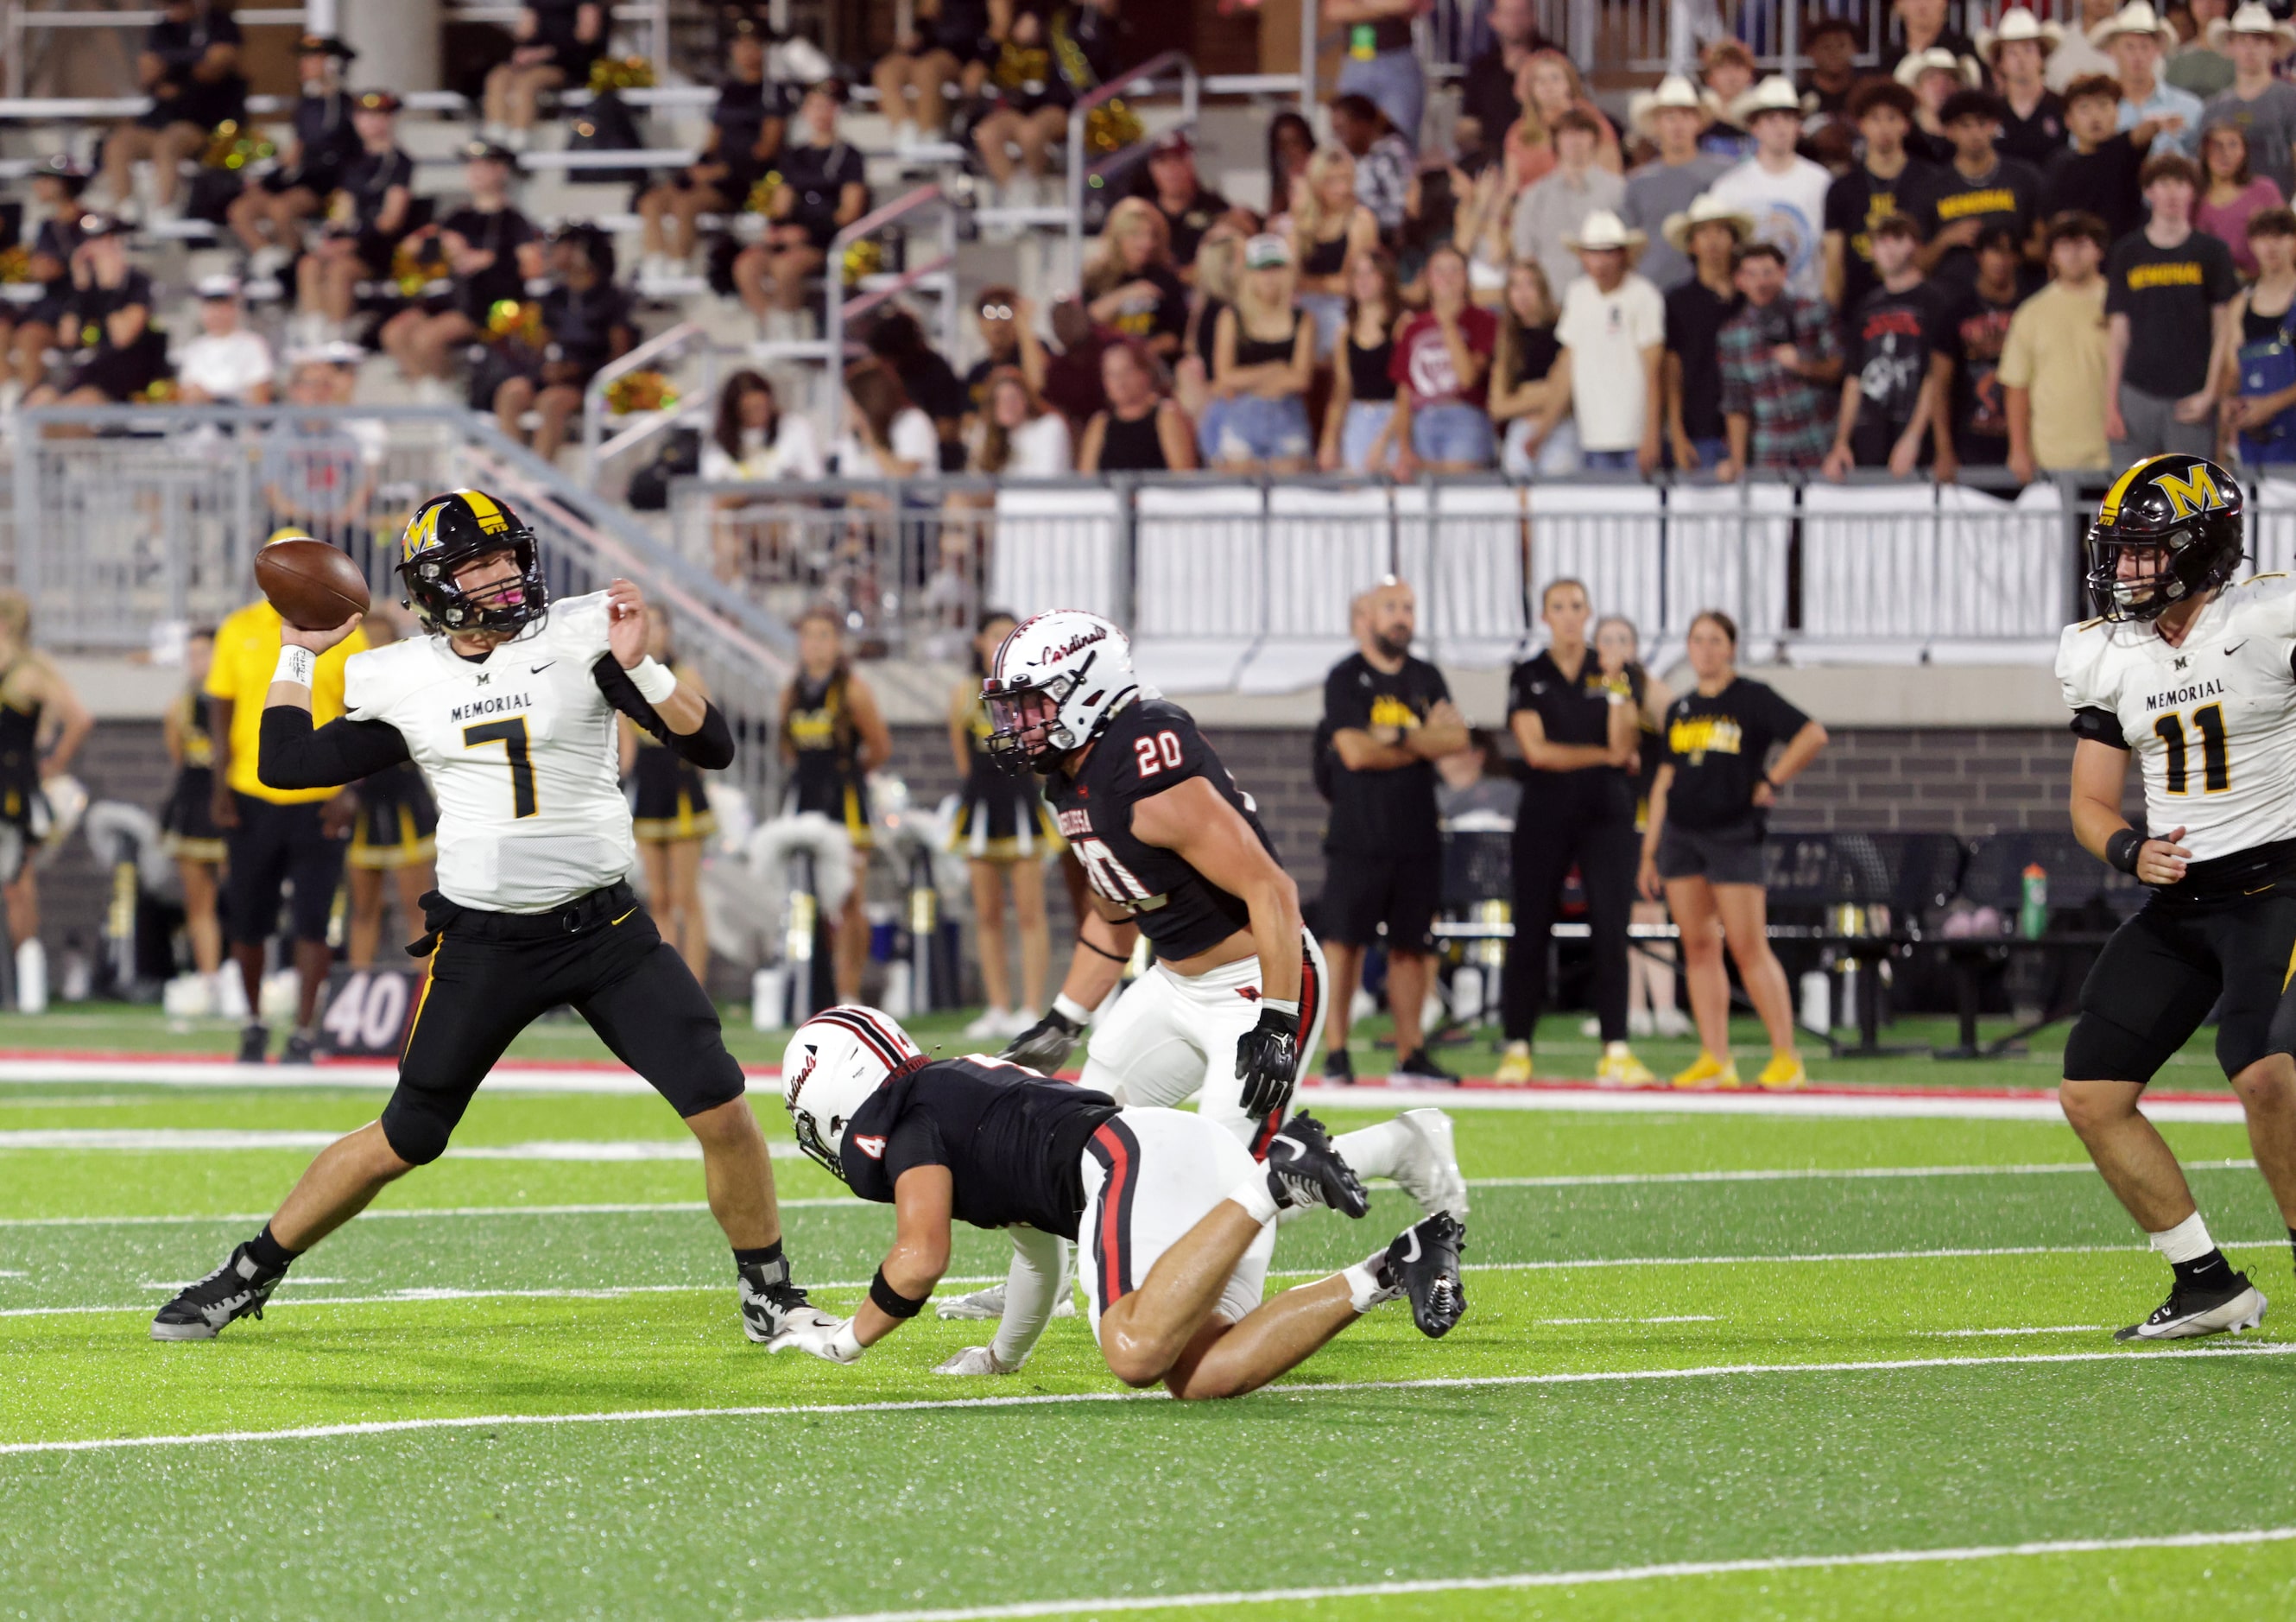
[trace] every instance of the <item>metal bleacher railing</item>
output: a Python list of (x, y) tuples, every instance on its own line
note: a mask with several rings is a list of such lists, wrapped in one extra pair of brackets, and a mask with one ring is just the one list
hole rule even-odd
[[(537, 531), (555, 593), (585, 593), (626, 575), (672, 613), (679, 655), (694, 663), (739, 730), (761, 742), (769, 736), (789, 668), (787, 626), (682, 560), (626, 511), (598, 502), (561, 473), (470, 413), (428, 407), (53, 408), (20, 412), (0, 526), (0, 573), (29, 595), (45, 646), (121, 655), (149, 646), (163, 623), (212, 623), (250, 597), (250, 557), (270, 531), (289, 523), (341, 547), (360, 562), (377, 601), (397, 601), (397, 539), (413, 506), (439, 490), (476, 484), (504, 495)], [(773, 750), (745, 749), (745, 788), (760, 788)]]

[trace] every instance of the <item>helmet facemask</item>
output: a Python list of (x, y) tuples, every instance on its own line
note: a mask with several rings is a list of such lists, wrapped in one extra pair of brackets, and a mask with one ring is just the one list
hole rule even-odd
[(833, 1115), (827, 1124), (828, 1136), (824, 1140), (821, 1126), (811, 1112), (800, 1102), (807, 1081), (810, 1079), (815, 1061), (809, 1059), (807, 1066), (789, 1087), (784, 1099), (785, 1107), (791, 1118), (793, 1136), (803, 1152), (841, 1182), (847, 1181), (839, 1153), (848, 1122)]
[[(2242, 555), (2236, 543), (2228, 550), (2211, 535), (2207, 523), (2198, 521), (2161, 531), (2130, 533), (2095, 524), (2087, 536), (2089, 564), (2085, 583), (2101, 616), (2114, 622), (2149, 623), (2182, 601), (2227, 583)], [(2136, 559), (2141, 566), (2132, 573), (2123, 574), (2123, 562)]]
[(984, 685), (984, 696), (992, 728), (985, 746), (991, 759), (1005, 771), (1016, 777), (1030, 770), (1048, 776), (1069, 753), (1081, 745), (1062, 719), (1062, 706), (1081, 682), (1084, 671), (1064, 671), (1041, 685), (1019, 686), (990, 677)]

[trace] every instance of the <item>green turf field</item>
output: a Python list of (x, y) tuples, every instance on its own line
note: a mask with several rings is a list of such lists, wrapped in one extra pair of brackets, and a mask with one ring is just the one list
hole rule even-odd
[[(300, 1262), (266, 1317), (201, 1346), (151, 1343), (149, 1313), (261, 1221), (311, 1151), (0, 1147), (0, 1618), (1068, 1616), (1367, 1618), (2296, 1616), (2296, 1346), (2290, 1247), (2235, 1125), (2170, 1125), (2215, 1233), (2276, 1301), (2263, 1335), (2177, 1349), (2118, 1349), (2107, 1331), (2149, 1311), (2167, 1279), (2059, 1124), (1472, 1111), (1456, 1116), (1472, 1195), (1466, 1321), (1440, 1344), (1384, 1308), (1279, 1386), (1234, 1404), (1192, 1407), (1126, 1392), (1104, 1372), (1080, 1320), (1056, 1321), (1021, 1374), (959, 1383), (931, 1368), (989, 1327), (919, 1319), (852, 1369), (765, 1354), (739, 1335), (726, 1258), (674, 1116), (647, 1097), (480, 1094), (445, 1159)], [(381, 1093), (45, 1083), (0, 1085), (0, 1132), (337, 1132), (372, 1118)], [(851, 1310), (891, 1228), (803, 1158), (776, 1158), (792, 1259), (828, 1307)], [(1408, 1202), (1386, 1190), (1359, 1225), (1324, 1214), (1285, 1230), (1275, 1256), (1291, 1282), (1360, 1258), (1409, 1219)], [(157, 1048), (156, 1022), (94, 1010), (0, 1025), (0, 1048)], [(2029, 1086), (2047, 1081), (2047, 1052), (1992, 1066), (1886, 1063), (1819, 1078)], [(1003, 1239), (964, 1231), (952, 1274), (1001, 1275)], [(537, 1033), (539, 1058), (594, 1052), (575, 1026)], [(2176, 1085), (2218, 1084), (2194, 1061)]]

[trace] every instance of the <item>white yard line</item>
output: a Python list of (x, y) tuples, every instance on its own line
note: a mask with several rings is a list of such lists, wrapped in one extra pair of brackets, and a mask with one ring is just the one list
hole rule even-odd
[(1702, 1314), (1638, 1317), (1585, 1317), (1541, 1319), (1533, 1321), (1540, 1325), (1559, 1326), (1603, 1325), (1613, 1324), (1660, 1324), (1722, 1321), (1720, 1316)]
[[(0, 1153), (29, 1151), (196, 1152), (309, 1150), (325, 1148), (341, 1138), (341, 1132), (282, 1130), (98, 1128), (0, 1131)], [(597, 1164), (653, 1161), (700, 1161), (699, 1143), (690, 1139), (582, 1140), (537, 1140), (504, 1144), (451, 1145), (444, 1154), (449, 1159), (540, 1161)], [(800, 1152), (793, 1142), (768, 1142), (769, 1152), (778, 1158), (793, 1158)]]
[[(953, 1411), (1168, 1400), (1162, 1392), (1098, 1391), (1082, 1393), (809, 1404), (793, 1404), (521, 1415), (452, 1416), (251, 1430), (0, 1444), (0, 1454), (101, 1452), (226, 1443), (263, 1443), (424, 1431), (734, 1418)], [(1726, 1364), (1650, 1370), (1570, 1371), (1539, 1374), (1274, 1385), (1243, 1402), (1261, 1402), (1362, 1393), (1480, 1389), (1652, 1382), (1776, 1375), (1885, 1373), (1964, 1368), (2086, 1363), (2118, 1360), (2135, 1368), (2182, 1362), (2296, 1354), (2296, 1342), (2200, 1346), (2172, 1351), (2105, 1351), (1798, 1363)]]
[(1917, 1335), (1934, 1338), (1972, 1338), (2016, 1337), (2097, 1332), (2112, 1329), (2111, 1325), (2092, 1324), (1984, 1329), (1970, 1329), (1913, 1331)]
[[(1883, 1167), (1719, 1170), (1644, 1173), (1576, 1174), (1469, 1179), (1470, 1188), (1552, 1188), (1809, 1181), (1881, 1181), (1999, 1175), (2035, 1175), (2094, 1173), (2091, 1162), (2072, 1162)], [(2184, 1161), (2186, 1170), (2251, 1169), (2255, 1163), (2251, 1158)]]
[(2296, 1541), (2296, 1526), (2238, 1531), (1972, 1546), (1673, 1563), (1591, 1569), (1159, 1596), (1147, 1594), (1030, 1601), (982, 1607), (877, 1611), (818, 1618), (818, 1622), (988, 1622), (1086, 1612), (1094, 1613), (1308, 1602), (1316, 1601), (1578, 1586), (1689, 1577), (1966, 1561), (2149, 1550), (2218, 1548)]

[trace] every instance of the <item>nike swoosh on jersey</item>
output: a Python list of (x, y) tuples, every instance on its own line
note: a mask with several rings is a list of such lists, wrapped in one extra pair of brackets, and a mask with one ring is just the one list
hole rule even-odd
[(554, 660), (530, 667), (531, 673), (539, 673), (552, 667), (557, 662)]
[(2223, 650), (2226, 656), (2230, 656), (2237, 653), (2241, 647), (2245, 646), (2245, 639)]

